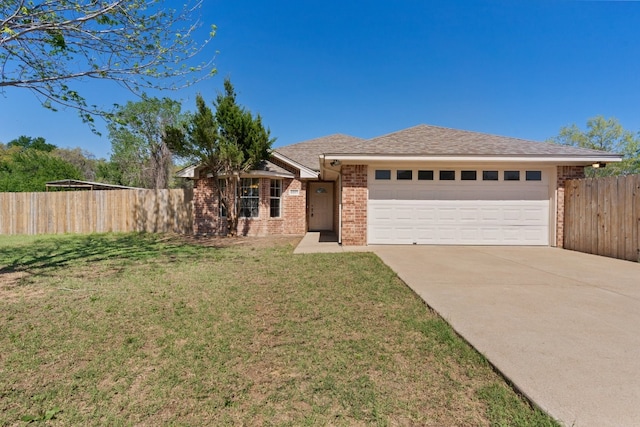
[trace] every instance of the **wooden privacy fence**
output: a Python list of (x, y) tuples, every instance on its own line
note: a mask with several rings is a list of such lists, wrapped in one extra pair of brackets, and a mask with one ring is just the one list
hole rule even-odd
[(187, 234), (192, 232), (193, 220), (192, 206), (193, 190), (124, 190), (80, 191), (37, 193), (0, 193), (0, 234), (44, 234), (67, 233), (119, 232), (172, 232)]
[(640, 217), (640, 175), (573, 180), (567, 181), (565, 191), (564, 247), (568, 249), (638, 262), (640, 258), (640, 237), (639, 233)]

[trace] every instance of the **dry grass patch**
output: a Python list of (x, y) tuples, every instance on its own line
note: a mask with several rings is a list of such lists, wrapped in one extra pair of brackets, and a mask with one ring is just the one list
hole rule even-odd
[(0, 249), (0, 274), (25, 273), (17, 286), (46, 293), (44, 298), (31, 298), (27, 293), (0, 302), (0, 425), (23, 425), (21, 418), (60, 408), (50, 425), (539, 425), (553, 425), (553, 421), (521, 400), (477, 353), (456, 336), (447, 324), (435, 315), (373, 254), (361, 253), (291, 255), (296, 239), (219, 239), (197, 240), (162, 236), (125, 234), (63, 237)]

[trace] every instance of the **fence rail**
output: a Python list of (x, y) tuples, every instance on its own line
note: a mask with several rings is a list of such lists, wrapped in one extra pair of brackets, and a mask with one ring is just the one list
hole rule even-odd
[(640, 218), (640, 175), (625, 176), (574, 180), (566, 181), (565, 192), (564, 247), (568, 249), (594, 254), (633, 261), (640, 262), (640, 236), (639, 232)]
[(42, 234), (143, 231), (148, 232), (175, 232), (183, 234), (191, 233), (193, 224), (193, 211), (192, 206), (193, 190), (123, 190), (79, 191), (36, 193), (0, 193), (0, 234)]

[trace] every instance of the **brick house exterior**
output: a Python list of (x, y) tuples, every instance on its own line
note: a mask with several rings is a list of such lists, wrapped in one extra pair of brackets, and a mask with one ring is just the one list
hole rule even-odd
[(367, 244), (367, 202), (368, 198), (367, 181), (367, 165), (345, 165), (342, 169), (342, 244), (349, 246), (362, 246)]
[[(584, 177), (584, 167), (599, 162), (620, 161), (620, 156), (600, 151), (529, 141), (465, 131), (422, 125), (368, 140), (337, 134), (275, 149), (265, 166), (241, 177), (259, 179), (257, 217), (239, 219), (238, 234), (250, 236), (281, 235), (301, 235), (313, 229), (309, 219), (317, 196), (309, 188), (325, 187), (333, 192), (330, 226), (326, 231), (333, 231), (344, 246), (357, 246), (370, 244), (372, 221), (370, 204), (373, 172), (383, 165), (390, 165), (393, 170), (407, 168), (417, 171), (424, 169), (436, 170), (457, 168), (458, 173), (466, 168), (485, 170), (543, 170), (555, 179), (549, 183), (549, 245), (563, 247), (564, 207), (564, 188), (566, 180)], [(226, 218), (222, 217), (213, 180), (195, 166), (184, 170), (180, 176), (194, 179), (194, 233), (202, 235), (224, 235), (227, 231)], [(272, 196), (271, 187), (274, 180), (281, 181), (280, 216), (273, 217), (271, 210)], [(481, 178), (475, 181), (479, 187), (492, 185)], [(414, 187), (420, 183), (414, 179)]]
[[(270, 178), (260, 177), (259, 202), (258, 216), (253, 218), (239, 218), (238, 225), (238, 234), (246, 236), (287, 235), (300, 235), (306, 233), (306, 182), (293, 178)], [(227, 235), (227, 223), (226, 218), (220, 215), (219, 199), (212, 178), (197, 179), (194, 188), (194, 233), (198, 235)], [(279, 217), (270, 217), (270, 194), (271, 182), (275, 179), (282, 181), (281, 212)]]
[(564, 213), (565, 199), (564, 194), (566, 181), (573, 179), (580, 179), (585, 177), (584, 166), (557, 166), (557, 181), (556, 186), (557, 190), (556, 203), (557, 208), (556, 215), (556, 239), (555, 246), (562, 248), (564, 245)]

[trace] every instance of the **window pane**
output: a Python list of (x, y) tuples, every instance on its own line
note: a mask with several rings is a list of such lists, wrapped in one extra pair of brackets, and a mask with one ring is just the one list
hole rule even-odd
[(518, 171), (504, 171), (504, 181), (519, 181), (520, 179), (520, 172)]
[(434, 175), (432, 170), (419, 170), (418, 173), (418, 180), (432, 180), (434, 179)]
[(541, 181), (541, 171), (526, 171), (526, 180), (529, 181)]
[(282, 186), (282, 181), (280, 180), (271, 180), (270, 191), (270, 196), (273, 197), (279, 197), (281, 196)]
[(391, 175), (391, 171), (389, 170), (376, 170), (375, 173), (375, 179), (378, 180), (390, 180)]
[(448, 180), (455, 180), (455, 171), (451, 170), (443, 170), (439, 171), (439, 178), (441, 181)]
[(476, 180), (477, 178), (477, 172), (474, 170), (464, 170), (462, 171), (461, 172), (461, 180)]
[(240, 184), (241, 185), (239, 213), (240, 217), (259, 217), (259, 185), (260, 181), (259, 178), (242, 178)]
[(498, 181), (498, 171), (483, 171), (483, 180), (488, 181)]
[(270, 217), (275, 218), (280, 217), (281, 211), (280, 213), (281, 199), (280, 199), (282, 192), (282, 180), (270, 180)]
[(278, 198), (272, 198), (270, 201), (270, 217), (275, 218), (281, 217), (280, 216), (280, 199)]
[(397, 170), (397, 180), (412, 180), (412, 170)]

